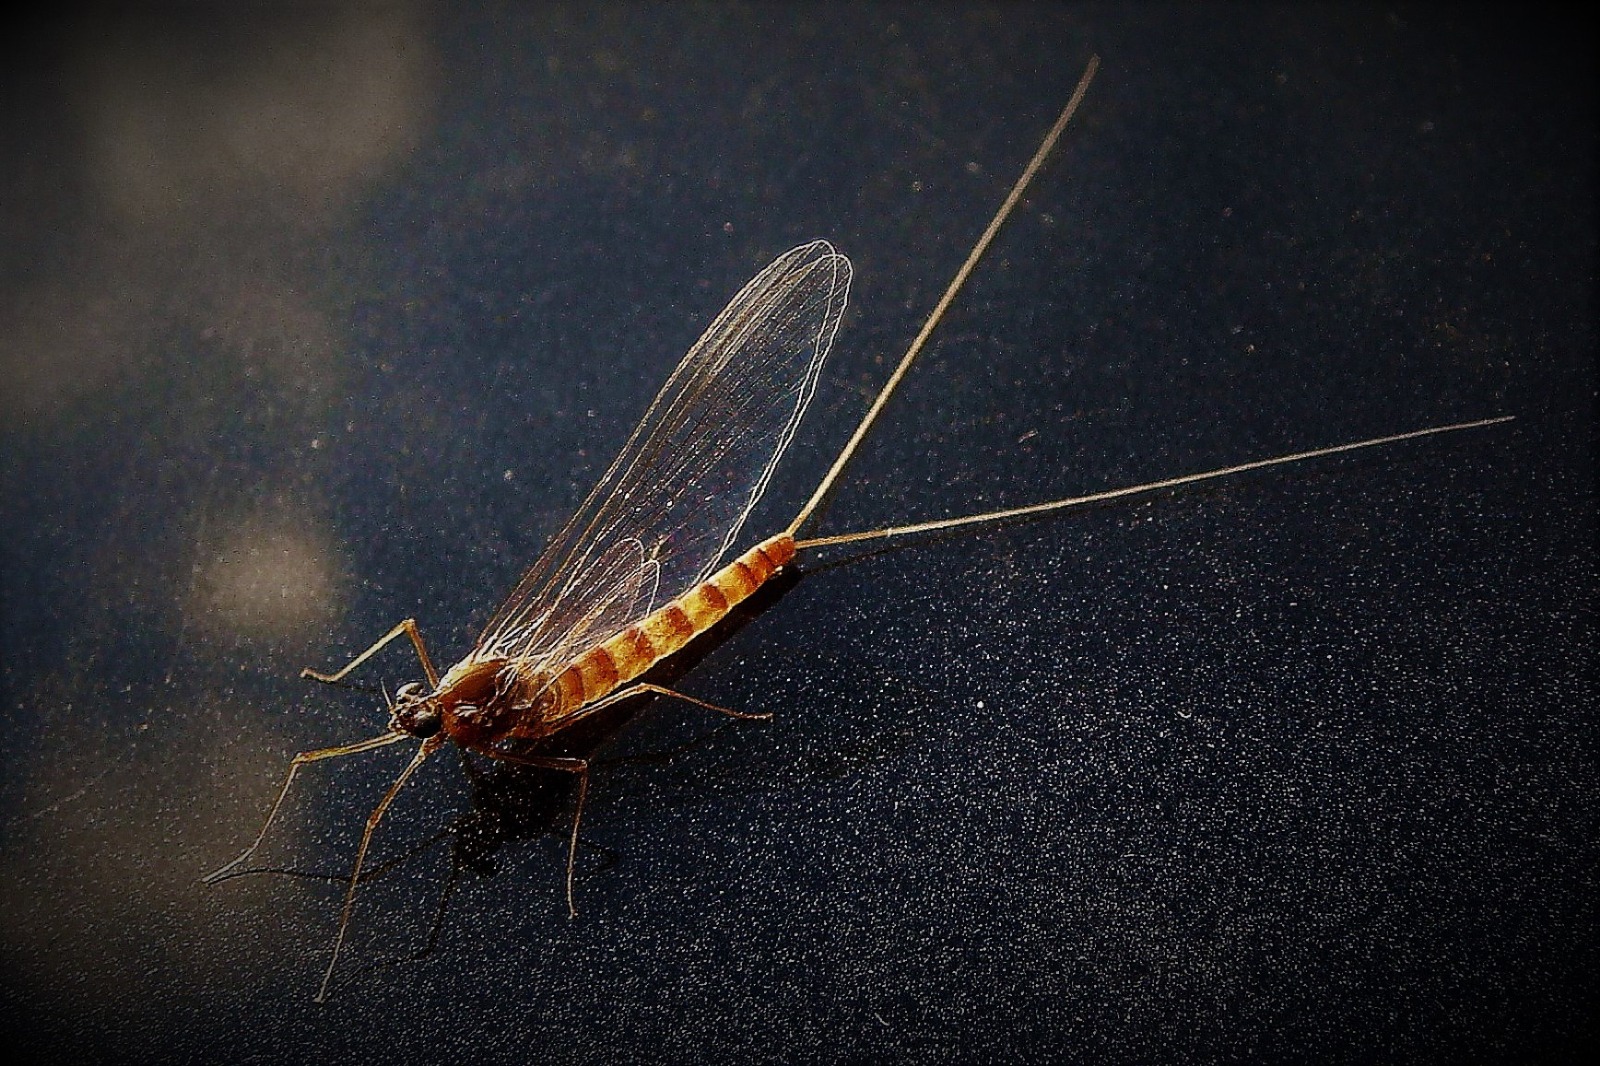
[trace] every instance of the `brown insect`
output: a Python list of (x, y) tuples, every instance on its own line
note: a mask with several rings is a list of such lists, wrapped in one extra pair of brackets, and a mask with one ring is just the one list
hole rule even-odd
[(958, 518), (810, 539), (795, 536), (825, 496), (1077, 109), (1099, 65), (1093, 58), (1067, 105), (829, 471), (786, 529), (723, 563), (803, 416), (845, 309), (851, 275), (850, 262), (822, 240), (781, 255), (738, 293), (676, 368), (605, 475), (495, 614), (469, 654), (440, 676), (413, 619), (404, 620), (336, 673), (302, 672), (307, 678), (336, 683), (402, 635), (414, 645), (426, 679), (399, 688), (384, 732), (369, 740), (297, 754), (259, 835), (236, 859), (206, 877), (208, 884), (236, 874), (260, 847), (301, 766), (417, 738), (421, 746), (370, 814), (353, 864), (332, 954), (316, 999), (324, 1000), (352, 916), (361, 872), (375, 829), (412, 773), (448, 742), (495, 759), (574, 773), (579, 783), (570, 837), (566, 881), (569, 914), (575, 915), (572, 877), (590, 764), (582, 757), (541, 754), (536, 744), (623, 700), (646, 694), (668, 696), (739, 718), (770, 717), (722, 708), (639, 678), (713, 625), (793, 559), (798, 550), (1015, 518), (1503, 420), (1499, 418), (1432, 428), (1303, 452), (1090, 495)]

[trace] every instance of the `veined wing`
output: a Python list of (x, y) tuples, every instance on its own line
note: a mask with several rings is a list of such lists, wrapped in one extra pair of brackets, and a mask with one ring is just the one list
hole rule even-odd
[[(710, 575), (733, 542), (799, 424), (842, 317), (851, 276), (850, 262), (825, 241), (814, 241), (783, 254), (748, 283), (725, 308), (673, 372), (611, 467), (486, 626), (472, 657), (532, 659), (537, 667), (560, 663), (616, 633)], [(643, 572), (630, 579), (618, 569), (631, 557)]]
[(601, 642), (628, 624), (627, 620), (644, 616), (649, 612), (657, 594), (659, 566), (656, 560), (646, 558), (642, 543), (636, 538), (624, 536), (593, 556), (581, 574), (575, 576), (574, 585), (584, 590), (582, 597), (574, 596), (568, 601), (570, 608), (560, 627), (542, 624), (546, 619), (538, 617), (527, 629), (531, 644), (518, 650), (516, 657), (542, 662), (560, 655), (563, 647), (582, 649)]

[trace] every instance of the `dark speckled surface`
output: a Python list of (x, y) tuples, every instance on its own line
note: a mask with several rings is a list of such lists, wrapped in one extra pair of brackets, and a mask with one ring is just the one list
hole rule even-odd
[[(632, 7), (395, 8), (380, 16), (82, 17), (43, 25), (5, 66), (0, 546), (5, 746), (0, 758), (0, 932), (5, 1040), (35, 1061), (1568, 1061), (1595, 1036), (1594, 466), (1595, 78), (1587, 37), (1551, 15), (1424, 8)], [(337, 921), (339, 885), (365, 812), (402, 762), (396, 749), (307, 774), (264, 860), (300, 874), (198, 884), (251, 837), (292, 752), (375, 733), (382, 700), (298, 682), (301, 665), (334, 665), (407, 615), (453, 660), (602, 469), (673, 365), (731, 293), (782, 249), (825, 236), (855, 261), (853, 303), (810, 414), (749, 532), (765, 534), (794, 513), (1096, 51), (1105, 64), (1078, 120), (819, 520), (819, 533), (1016, 505), (1378, 434), (1509, 412), (1514, 424), (883, 552), (819, 552), (792, 585), (698, 651), (676, 684), (697, 697), (776, 716), (737, 724), (657, 705), (619, 724), (599, 753), (571, 922), (562, 895), (568, 781), (435, 759), (387, 820), (329, 1004), (311, 1003)], [(392, 687), (414, 672), (399, 649), (370, 675)]]

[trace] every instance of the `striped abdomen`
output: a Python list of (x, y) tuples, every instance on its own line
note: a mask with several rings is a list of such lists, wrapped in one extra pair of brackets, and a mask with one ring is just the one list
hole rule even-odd
[(551, 687), (557, 695), (557, 704), (548, 717), (561, 718), (601, 698), (640, 675), (725, 617), (732, 607), (749, 597), (795, 555), (794, 538), (782, 533), (754, 547), (698, 585), (621, 632), (579, 656), (555, 677)]

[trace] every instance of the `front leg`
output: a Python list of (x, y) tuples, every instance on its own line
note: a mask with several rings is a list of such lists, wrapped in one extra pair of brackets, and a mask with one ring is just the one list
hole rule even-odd
[(437, 689), (439, 682), (439, 676), (425, 647), (415, 620), (407, 618), (398, 624), (386, 634), (336, 673), (326, 674), (306, 668), (302, 670), (301, 677), (331, 684), (335, 684), (403, 633), (411, 639), (431, 688)]
[(355, 743), (299, 753), (291, 762), (286, 777), (261, 829), (253, 843), (232, 861), (203, 878), (203, 883), (212, 884), (232, 876), (246, 863), (262, 844), (287, 795), (299, 769), (308, 763), (356, 754), (407, 739), (407, 735), (399, 732), (387, 732), (378, 736)]

